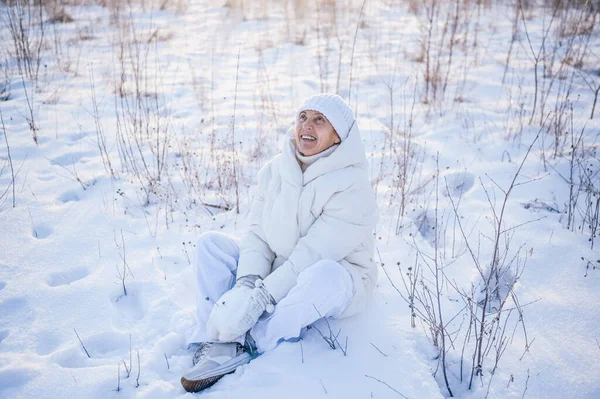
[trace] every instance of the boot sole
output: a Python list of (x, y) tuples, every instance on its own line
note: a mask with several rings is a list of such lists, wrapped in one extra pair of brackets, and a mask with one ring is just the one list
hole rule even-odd
[(192, 393), (198, 392), (207, 388), (213, 385), (225, 375), (233, 373), (235, 370), (228, 373), (216, 376), (210, 377), (195, 381), (196, 380), (188, 380), (183, 377), (181, 379), (181, 383), (185, 390)]

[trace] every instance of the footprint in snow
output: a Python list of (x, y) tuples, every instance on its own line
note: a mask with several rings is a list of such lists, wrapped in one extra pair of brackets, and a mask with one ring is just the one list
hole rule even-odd
[[(62, 367), (71, 369), (78, 368), (90, 367), (90, 360), (87, 356), (83, 350), (76, 337), (75, 336), (75, 340), (79, 346), (71, 345), (70, 347), (53, 352), (50, 356), (50, 360), (55, 363)], [(86, 344), (86, 349), (90, 350), (84, 337), (81, 338)]]
[(13, 388), (18, 388), (25, 385), (32, 379), (37, 376), (38, 372), (36, 370), (24, 367), (20, 367), (8, 366), (8, 368), (3, 368), (0, 372), (0, 397), (9, 397), (7, 391), (7, 396), (5, 396), (1, 393), (5, 390)]
[[(4, 341), (12, 333), (9, 327), (12, 326), (19, 326), (24, 329), (29, 328), (36, 320), (38, 315), (38, 311), (32, 307), (26, 297), (16, 297), (2, 298), (6, 295), (2, 294), (0, 297), (0, 325), (3, 329), (0, 333), (0, 341)], [(2, 361), (0, 358), (0, 369), (2, 369)], [(0, 398), (4, 398), (3, 397), (0, 393)]]
[(59, 156), (52, 159), (49, 161), (53, 164), (61, 166), (70, 166), (74, 164), (79, 162), (82, 158), (83, 156), (81, 153), (71, 152)]
[(75, 142), (79, 141), (88, 136), (88, 134), (87, 133), (79, 132), (81, 133), (77, 133), (69, 134), (65, 135), (70, 141)]
[(48, 172), (42, 172), (37, 175), (37, 179), (41, 181), (51, 181), (55, 179), (56, 177), (57, 176)]
[(435, 220), (425, 211), (416, 218), (414, 222), (417, 228), (419, 233), (424, 239), (433, 244), (435, 237)]
[(0, 343), (1, 345), (2, 341), (8, 337), (10, 333), (9, 330), (1, 330), (0, 333)]
[(47, 355), (53, 352), (60, 346), (61, 342), (60, 338), (55, 334), (51, 331), (44, 331), (37, 334), (36, 353), (39, 355)]
[(87, 268), (83, 267), (79, 267), (67, 271), (54, 273), (51, 274), (47, 277), (46, 282), (50, 287), (56, 287), (70, 284), (86, 277), (91, 273)]
[(21, 297), (17, 297), (15, 298), (11, 298), (7, 299), (0, 303), (0, 315), (2, 315), (2, 319), (6, 318), (19, 313), (27, 306), (28, 302), (25, 298)]
[(443, 248), (445, 245), (445, 234), (439, 234), (436, 244), (436, 233), (435, 212), (430, 210), (429, 211), (425, 211), (418, 216), (413, 222), (417, 228), (419, 233), (425, 241), (426, 241), (430, 244), (432, 248), (437, 244), (439, 248)]
[(32, 236), (35, 238), (40, 239), (44, 239), (48, 237), (53, 233), (53, 229), (50, 225), (43, 223), (38, 223), (40, 224), (35, 225), (32, 231)]
[(6, 282), (2, 281), (0, 281), (0, 291), (4, 289), (6, 286)]
[(117, 354), (128, 353), (130, 345), (129, 334), (115, 331), (107, 331), (85, 337), (85, 344), (91, 356), (98, 358), (113, 353)]
[[(122, 357), (129, 353), (130, 344), (129, 343), (129, 334), (111, 331), (104, 332), (91, 335), (87, 335), (78, 330), (78, 333), (86, 348), (91, 358), (89, 358), (83, 349), (74, 333), (73, 334), (73, 341), (71, 345), (65, 348), (52, 353), (50, 356), (51, 361), (65, 368), (80, 368), (91, 367), (97, 364), (97, 359), (113, 356)], [(134, 341), (131, 345), (135, 345)]]
[(126, 328), (131, 322), (143, 319), (147, 313), (147, 305), (146, 301), (142, 299), (139, 291), (135, 285), (130, 284), (127, 288), (128, 295), (123, 295), (123, 291), (121, 289), (118, 296), (112, 298), (111, 301), (118, 312), (113, 319), (114, 321), (114, 325), (120, 328)]
[(447, 190), (444, 188), (444, 196), (459, 197), (470, 190), (471, 190), (474, 185), (475, 177), (473, 174), (466, 171), (459, 171), (455, 172), (449, 172), (442, 175), (442, 180), (439, 185), (444, 185), (443, 187), (447, 186)]
[(0, 101), (8, 101), (8, 98), (9, 100), (11, 93), (11, 89), (10, 84), (7, 80), (3, 82), (1, 80), (0, 83)]
[[(28, 300), (24, 297), (11, 297), (0, 302), (0, 325), (5, 326), (18, 325), (25, 326), (34, 321), (36, 317), (36, 311), (30, 307)], [(5, 336), (2, 340), (6, 338)]]
[(62, 203), (75, 202), (80, 200), (80, 199), (76, 190), (70, 190), (63, 193), (58, 197), (58, 201)]

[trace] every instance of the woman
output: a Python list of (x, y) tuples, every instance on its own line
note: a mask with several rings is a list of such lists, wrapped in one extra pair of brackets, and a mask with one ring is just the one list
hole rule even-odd
[(194, 265), (197, 287), (197, 330), (189, 341), (199, 343), (193, 358), (193, 366), (180, 380), (187, 391), (196, 392), (210, 386), (223, 376), (251, 360), (252, 356), (272, 349), (283, 340), (299, 338), (303, 328), (323, 317), (341, 318), (355, 314), (363, 309), (376, 283), (377, 271), (373, 258), (374, 244), (373, 232), (378, 216), (375, 194), (371, 188), (365, 151), (352, 109), (336, 94), (319, 94), (307, 99), (298, 111), (296, 126), (288, 131), (284, 150), (260, 170), (256, 192), (250, 210), (250, 229), (241, 241), (213, 231), (202, 235), (197, 244)]

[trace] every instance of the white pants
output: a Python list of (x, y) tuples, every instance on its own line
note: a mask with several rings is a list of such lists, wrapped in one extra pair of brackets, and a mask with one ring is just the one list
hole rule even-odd
[[(251, 330), (251, 334), (256, 343), (257, 349), (261, 352), (273, 349), (281, 341), (299, 337), (303, 328), (323, 317), (339, 317), (351, 301), (353, 290), (352, 276), (340, 263), (330, 260), (321, 260), (300, 273), (296, 286), (276, 305), (273, 314), (264, 313), (256, 324)], [(207, 341), (206, 324), (214, 304), (222, 295), (234, 286), (236, 279), (237, 263), (240, 251), (237, 240), (219, 232), (209, 232), (202, 235), (197, 242), (193, 266), (197, 291), (196, 327), (188, 343)]]

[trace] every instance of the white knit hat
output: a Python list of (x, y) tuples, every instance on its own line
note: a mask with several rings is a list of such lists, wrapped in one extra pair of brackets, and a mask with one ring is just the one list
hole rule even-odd
[(297, 119), (302, 111), (309, 110), (317, 111), (323, 114), (333, 126), (341, 140), (345, 140), (348, 136), (349, 132), (355, 121), (354, 114), (352, 110), (349, 106), (339, 95), (326, 93), (321, 93), (308, 98), (297, 111)]

